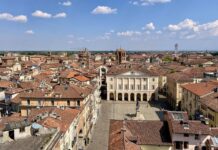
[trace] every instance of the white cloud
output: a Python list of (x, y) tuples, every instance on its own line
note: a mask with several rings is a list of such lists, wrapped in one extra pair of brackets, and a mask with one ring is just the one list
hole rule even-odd
[(130, 37), (135, 35), (139, 36), (137, 35), (141, 35), (141, 32), (137, 31), (126, 31), (124, 32), (118, 32), (117, 35), (120, 36)]
[(32, 35), (36, 33), (32, 30), (28, 30), (24, 33)]
[(210, 22), (202, 24), (200, 24), (190, 19), (185, 19), (185, 20), (177, 24), (171, 24), (167, 26), (168, 30), (175, 33), (174, 35), (179, 34), (180, 36), (180, 38), (190, 39), (198, 37), (202, 38), (203, 37), (214, 36), (218, 36), (218, 20), (217, 20)]
[(99, 37), (98, 38), (98, 39), (107, 40), (111, 39), (111, 37), (114, 33), (116, 31), (112, 30), (108, 31), (110, 32), (105, 32), (104, 35), (103, 35)]
[(186, 39), (191, 39), (196, 37), (196, 35), (194, 34), (189, 35), (185, 36)]
[(218, 36), (218, 20), (214, 20), (216, 21), (206, 23), (198, 26), (198, 31), (201, 32), (205, 33), (206, 32), (211, 35), (214, 36)]
[(146, 6), (150, 5), (161, 4), (168, 3), (172, 1), (173, 0), (138, 0), (134, 1), (130, 1), (131, 4), (136, 5)]
[(174, 25), (170, 24), (169, 26), (168, 24), (168, 29), (171, 31), (177, 31), (182, 29), (177, 25)]
[(156, 34), (162, 34), (162, 31), (158, 30), (157, 32), (156, 30)]
[(155, 26), (153, 22), (151, 22), (147, 24), (146, 23), (145, 27), (141, 28), (144, 30), (155, 30)]
[(99, 37), (100, 39), (105, 40), (109, 40), (110, 39), (110, 35), (105, 34), (105, 35)]
[(168, 29), (171, 31), (176, 31), (185, 30), (183, 29), (187, 30), (185, 29), (196, 31), (198, 31), (197, 23), (190, 19), (185, 19), (185, 20), (177, 24), (172, 24), (168, 25)]
[(53, 16), (51, 14), (44, 12), (40, 10), (36, 10), (36, 11), (32, 13), (32, 16), (42, 18), (50, 18)]
[(40, 10), (36, 10), (36, 11), (32, 13), (32, 16), (40, 18), (43, 18), (48, 19), (53, 17), (54, 18), (66, 18), (67, 16), (67, 14), (63, 12), (55, 14), (55, 15), (50, 14), (46, 12), (44, 12)]
[(139, 5), (139, 2), (137, 1), (129, 1), (130, 4), (135, 5)]
[(55, 18), (66, 18), (67, 14), (63, 12), (61, 13), (59, 13), (53, 16)]
[(97, 6), (92, 12), (92, 14), (116, 14), (117, 13), (117, 9), (115, 8), (113, 9), (107, 6)]
[(146, 32), (144, 33), (148, 35), (152, 33), (150, 31), (146, 31)]
[(0, 20), (14, 21), (15, 22), (26, 23), (28, 19), (27, 20), (27, 16), (23, 15), (13, 16), (12, 14), (8, 13), (0, 13)]
[(66, 1), (64, 2), (60, 2), (58, 3), (64, 6), (71, 6), (72, 4), (72, 2), (70, 1)]

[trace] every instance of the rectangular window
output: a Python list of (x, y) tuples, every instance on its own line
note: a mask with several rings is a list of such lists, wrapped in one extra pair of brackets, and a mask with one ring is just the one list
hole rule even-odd
[(134, 85), (131, 85), (131, 89), (134, 90)]
[(70, 106), (70, 100), (68, 100), (67, 103), (68, 106)]
[(25, 132), (25, 127), (21, 127), (20, 130), (20, 132)]
[(148, 89), (147, 88), (147, 85), (144, 85), (144, 90)]
[(199, 140), (200, 139), (198, 134), (195, 134), (195, 140)]
[(154, 90), (155, 89), (155, 85), (152, 85), (152, 89)]
[(188, 149), (189, 147), (189, 143), (188, 142), (184, 142), (184, 149)]
[(77, 104), (77, 106), (80, 106), (80, 101), (78, 99)]
[(52, 100), (51, 103), (52, 106), (54, 106), (54, 100)]
[(175, 145), (176, 149), (182, 149), (182, 143), (180, 142), (175, 142)]
[(27, 105), (30, 105), (30, 100), (28, 98), (27, 103)]
[(140, 85), (136, 85), (138, 86), (138, 90), (141, 90), (141, 86)]
[(154, 83), (155, 79), (155, 78), (153, 78), (152, 80)]
[(125, 85), (125, 89), (128, 90), (128, 85)]
[(189, 134), (184, 134), (184, 137), (189, 137)]
[(111, 83), (110, 88), (111, 89), (113, 89), (113, 85)]
[(122, 90), (122, 86), (123, 85), (119, 84), (119, 90)]

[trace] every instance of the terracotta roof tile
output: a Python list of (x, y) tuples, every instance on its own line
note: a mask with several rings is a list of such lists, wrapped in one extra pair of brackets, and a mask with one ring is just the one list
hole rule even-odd
[[(71, 124), (78, 115), (79, 115), (80, 111), (81, 110), (76, 109), (72, 109), (68, 108), (63, 110), (64, 109), (61, 109), (53, 107), (43, 107), (45, 108), (37, 109), (32, 109), (30, 115), (28, 116), (28, 120), (31, 121), (35, 121), (38, 117), (36, 116), (42, 115), (46, 113), (47, 113), (47, 116), (41, 120), (38, 121), (39, 124), (48, 128), (59, 128), (61, 132), (66, 132)], [(54, 114), (55, 114), (55, 116), (51, 115)]]
[(78, 75), (80, 76), (75, 76), (74, 78), (79, 81), (84, 82), (91, 80), (90, 79), (82, 75)]
[(218, 112), (218, 93), (216, 92), (214, 93), (213, 93), (204, 97), (200, 99), (200, 103), (215, 111), (216, 112)]
[(193, 83), (189, 84), (181, 85), (181, 87), (195, 94), (195, 95), (202, 96), (207, 95), (205, 94), (213, 93), (215, 88), (218, 87), (218, 82), (203, 82), (199, 83)]
[(111, 120), (110, 124), (109, 141), (109, 150), (116, 150), (125, 149), (140, 150), (140, 145), (171, 145), (171, 140), (169, 136), (169, 131), (166, 122), (158, 121), (136, 121), (130, 120), (126, 121), (122, 120)]

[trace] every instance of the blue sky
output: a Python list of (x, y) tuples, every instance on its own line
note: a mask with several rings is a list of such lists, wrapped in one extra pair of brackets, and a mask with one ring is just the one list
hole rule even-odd
[(7, 50), (78, 50), (85, 47), (91, 50), (113, 50), (119, 47), (122, 47), (128, 50), (165, 50), (174, 49), (174, 44), (179, 43), (179, 49), (186, 50), (218, 50), (218, 0), (126, 0), (0, 0), (0, 50)]

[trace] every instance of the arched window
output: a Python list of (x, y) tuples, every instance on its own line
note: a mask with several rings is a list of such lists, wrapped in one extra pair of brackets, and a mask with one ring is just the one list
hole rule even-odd
[(129, 97), (128, 99), (128, 93), (125, 93), (124, 96), (124, 100), (127, 101), (128, 101)]
[(110, 93), (110, 100), (114, 100), (114, 94), (112, 93)]
[(145, 92), (143, 95), (143, 101), (147, 101), (147, 94)]
[(118, 93), (118, 100), (121, 101), (122, 101), (122, 93)]
[(134, 93), (131, 93), (130, 99), (132, 100), (130, 101), (135, 101)]
[(141, 101), (141, 94), (139, 92), (137, 95), (137, 101)]

